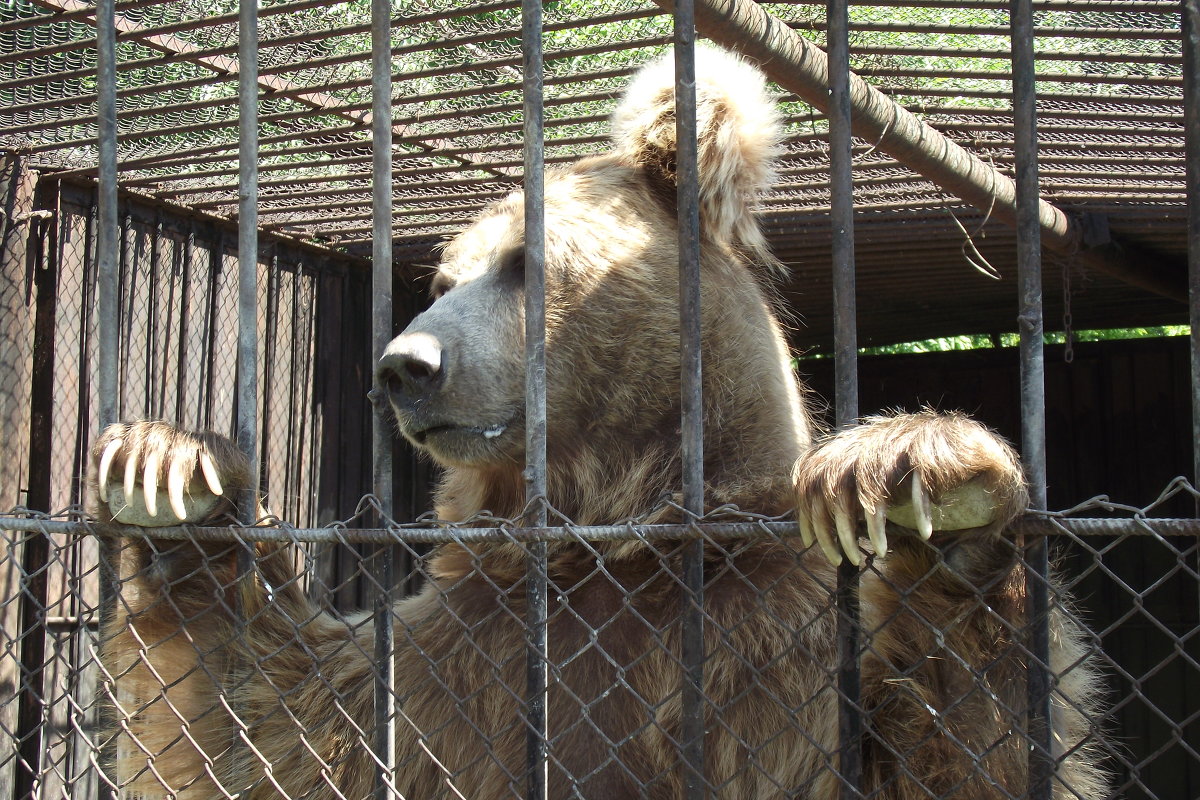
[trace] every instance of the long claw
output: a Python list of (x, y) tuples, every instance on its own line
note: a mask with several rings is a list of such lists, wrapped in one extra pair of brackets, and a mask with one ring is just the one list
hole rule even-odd
[(912, 478), (912, 489), (913, 511), (918, 532), (922, 539), (927, 540), (931, 538), (933, 530), (931, 506), (930, 499), (917, 473), (914, 472)]
[(823, 517), (818, 517), (813, 520), (814, 528), (817, 540), (822, 550), (828, 559), (834, 566), (838, 566), (842, 563), (843, 557), (841, 552), (834, 542), (827, 523)]
[(123, 484), (125, 502), (128, 503), (133, 494), (134, 489), (136, 482), (136, 478), (138, 463), (136, 451), (128, 455), (126, 460)]
[(157, 516), (157, 498), (158, 474), (161, 457), (157, 452), (152, 451), (147, 457), (143, 474), (143, 490), (147, 514), (151, 517)]
[(812, 524), (806, 512), (798, 509), (796, 514), (802, 542), (805, 548), (811, 548), (816, 542)]
[(184, 485), (184, 479), (181, 463), (178, 459), (173, 459), (169, 468), (167, 484), (170, 503), (173, 512), (180, 521), (186, 519), (187, 514), (183, 499)]
[(835, 523), (839, 540), (848, 560), (855, 566), (859, 566), (861, 562), (861, 557), (853, 525), (847, 512), (839, 508), (835, 513)]
[(107, 502), (108, 498), (107, 485), (109, 472), (115, 455), (119, 450), (124, 442), (119, 438), (114, 438), (106, 447), (100, 459), (98, 471), (98, 486), (99, 498), (101, 502)]
[(877, 556), (881, 557), (887, 554), (887, 540), (885, 530), (886, 504), (880, 503), (875, 506), (874, 511), (869, 511), (866, 515), (867, 528), (869, 537)]
[(200, 466), (208, 486), (212, 494), (219, 496), (223, 495), (223, 489), (218, 472), (211, 458), (208, 453), (202, 451), (199, 455)]

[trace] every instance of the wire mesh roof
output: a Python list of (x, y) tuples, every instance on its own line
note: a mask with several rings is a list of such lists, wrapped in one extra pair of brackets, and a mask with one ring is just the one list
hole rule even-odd
[[(1181, 23), (1178, 2), (1035, 2), (1039, 153), (1043, 197), (1067, 211), (1095, 214), (1109, 231), (1165, 263), (1181, 263), (1185, 249)], [(411, 0), (398, 6), (393, 21), (393, 229), (398, 263), (429, 262), (436, 244), (463, 226), (481, 207), (521, 184), (520, 3)], [(369, 252), (371, 200), (369, 4), (290, 0), (260, 6), (260, 224), (265, 231), (362, 254)], [(231, 218), (237, 213), (237, 5), (227, 0), (140, 0), (117, 2), (119, 166), (122, 187), (177, 205)], [(1011, 232), (861, 140), (855, 171), (861, 336), (866, 343), (1015, 328), (1015, 258)], [(851, 67), (864, 79), (1002, 172), (1012, 174), (1013, 140), (1008, 4), (1002, 0), (869, 0), (851, 5)], [(94, 6), (73, 0), (9, 0), (0, 7), (0, 148), (25, 150), (35, 168), (88, 179), (97, 165)], [(546, 162), (563, 162), (607, 148), (607, 118), (631, 70), (669, 46), (672, 20), (656, 4), (557, 0), (546, 4)], [(778, 255), (794, 269), (785, 293), (805, 322), (797, 342), (819, 347), (829, 328), (828, 184), (824, 116), (795, 96), (779, 91), (788, 127), (787, 152), (776, 185), (763, 200), (762, 217)], [(1068, 257), (1052, 262), (1047, 274), (1047, 325), (1066, 312), (1080, 328), (1183, 322), (1187, 307), (1088, 271)], [(805, 38), (824, 46), (824, 0), (801, 0), (764, 6)]]

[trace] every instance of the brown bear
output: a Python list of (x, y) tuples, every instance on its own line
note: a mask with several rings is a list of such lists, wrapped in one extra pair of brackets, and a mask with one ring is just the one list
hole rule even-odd
[[(996, 435), (962, 415), (925, 413), (880, 418), (815, 439), (769, 286), (774, 263), (752, 212), (753, 195), (768, 185), (782, 130), (762, 74), (730, 54), (706, 49), (698, 66), (706, 505), (776, 516), (797, 510), (802, 538), (706, 539), (704, 778), (713, 797), (830, 799), (839, 793), (833, 562), (870, 560), (860, 579), (864, 789), (879, 798), (1013, 798), (1025, 794), (1028, 770), (1024, 580), (1007, 528), (1027, 498), (1018, 460)], [(115, 771), (126, 797), (367, 798), (375, 781), (373, 623), (328, 616), (305, 598), (290, 549), (260, 544), (250, 577), (236, 580), (234, 545), (165, 542), (150, 535), (123, 542), (119, 610), (104, 631), (104, 658), (120, 720)], [(548, 501), (577, 524), (680, 521), (677, 505), (660, 501), (681, 489), (673, 80), (668, 60), (640, 72), (616, 112), (613, 149), (546, 174)], [(552, 798), (678, 798), (682, 793), (679, 541), (550, 543), (549, 781)], [(481, 512), (517, 519), (524, 509), (523, 215), (520, 192), (492, 205), (446, 247), (432, 285), (435, 302), (388, 346), (377, 368), (400, 433), (444, 468), (435, 507), (441, 520), (467, 521)], [(525, 550), (510, 542), (442, 545), (426, 561), (427, 585), (395, 606), (396, 793), (410, 799), (520, 796), (525, 766)], [(110, 426), (94, 450), (98, 517), (159, 525), (210, 518), (246, 484), (246, 467), (229, 441), (154, 421)], [(1093, 797), (1104, 791), (1087, 720), (1099, 683), (1083, 659), (1082, 633), (1057, 612), (1052, 619), (1054, 797)]]

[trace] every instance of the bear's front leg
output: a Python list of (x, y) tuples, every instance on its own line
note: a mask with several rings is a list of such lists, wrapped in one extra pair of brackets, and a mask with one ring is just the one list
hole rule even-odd
[[(924, 413), (876, 418), (828, 438), (797, 466), (798, 518), (807, 543), (818, 541), (831, 561), (861, 562), (857, 531), (864, 527), (877, 555), (888, 551), (885, 529), (909, 528), (928, 540), (937, 530), (956, 535), (936, 537), (933, 548), (914, 535), (896, 539), (889, 556), (863, 575), (858, 591), (863, 641), (860, 702), (868, 717), (869, 735), (863, 738), (864, 792), (880, 798), (952, 797), (997, 800), (1025, 796), (1030, 744), (1027, 715), (1028, 605), (1022, 566), (1014, 543), (998, 535), (1027, 506), (1027, 491), (1015, 451), (991, 431), (961, 414)], [(1104, 780), (1089, 749), (1092, 733), (1086, 712), (1095, 702), (1095, 687), (1102, 685), (1086, 662), (1086, 635), (1057, 607), (1050, 610), (1050, 666), (1056, 681), (1051, 721), (1054, 739), (1063, 756), (1056, 765), (1053, 798), (1102, 796)]]
[(102, 522), (117, 522), (146, 528), (146, 535), (124, 537), (113, 543), (120, 588), (115, 612), (104, 623), (101, 652), (104, 668), (112, 680), (112, 703), (116, 716), (114, 773), (128, 796), (198, 798), (226, 796), (232, 783), (221, 776), (230, 772), (229, 744), (237, 735), (239, 722), (221, 705), (232, 671), (244, 660), (237, 651), (236, 552), (243, 546), (232, 542), (169, 541), (153, 535), (161, 527), (210, 522), (235, 509), (232, 499), (248, 485), (248, 463), (232, 442), (215, 434), (187, 432), (162, 421), (139, 421), (108, 426), (93, 448), (91, 477), (94, 516)]
[(1027, 506), (1027, 494), (1019, 460), (1012, 448), (996, 434), (962, 414), (926, 411), (914, 414), (867, 418), (863, 424), (831, 436), (803, 457), (796, 466), (797, 515), (805, 545), (810, 546), (816, 541), (833, 564), (840, 564), (844, 554), (855, 566), (861, 562), (857, 531), (862, 520), (876, 554), (887, 554), (886, 522), (916, 531), (927, 540), (935, 530), (1001, 529)]

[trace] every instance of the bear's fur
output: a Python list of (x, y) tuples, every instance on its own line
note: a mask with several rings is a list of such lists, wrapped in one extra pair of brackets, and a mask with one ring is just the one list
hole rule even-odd
[[(867, 796), (886, 798), (1012, 798), (1026, 793), (1024, 577), (1004, 528), (1025, 506), (1025, 487), (1012, 449), (961, 415), (918, 414), (875, 419), (816, 443), (766, 282), (773, 265), (751, 210), (753, 194), (767, 185), (781, 130), (761, 74), (728, 54), (706, 51), (698, 77), (702, 216), (705, 502), (772, 516), (797, 509), (805, 539), (708, 540), (705, 547), (705, 776), (714, 797), (834, 797), (838, 795), (835, 574), (829, 558), (871, 558), (861, 581), (863, 749)], [(116, 769), (127, 796), (367, 798), (375, 782), (373, 627), (367, 619), (348, 625), (317, 610), (303, 594), (289, 549), (259, 544), (254, 573), (236, 581), (236, 546), (138, 538), (123, 547), (121, 604), (104, 631), (104, 656), (121, 718)], [(660, 499), (681, 489), (673, 85), (668, 61), (639, 74), (616, 116), (614, 151), (546, 174), (548, 499), (557, 511), (579, 524), (679, 521), (677, 507)], [(624, 542), (550, 544), (550, 797), (677, 798), (682, 794), (679, 542)], [(521, 195), (497, 202), (446, 248), (433, 287), (438, 300), (387, 348), (378, 371), (401, 432), (445, 467), (436, 506), (442, 519), (462, 522), (483, 511), (516, 519), (525, 508)], [(429, 584), (395, 606), (396, 792), (409, 799), (520, 797), (525, 764), (525, 550), (509, 544), (442, 545), (428, 560)], [(102, 480), (127, 474), (128, 487), (149, 461), (143, 485), (186, 478), (189, 493), (208, 492), (214, 480), (197, 465), (203, 451), (216, 463), (224, 493), (233, 496), (246, 469), (229, 447), (152, 421), (108, 428), (94, 450)], [(1053, 625), (1055, 797), (1091, 797), (1103, 791), (1085, 720), (1098, 684), (1083, 662), (1082, 634), (1057, 613)], [(931, 542), (888, 521), (885, 556), (858, 538), (867, 531), (879, 549), (887, 506), (925, 492), (936, 503), (969, 483), (989, 497), (988, 523), (974, 530), (936, 532)]]

